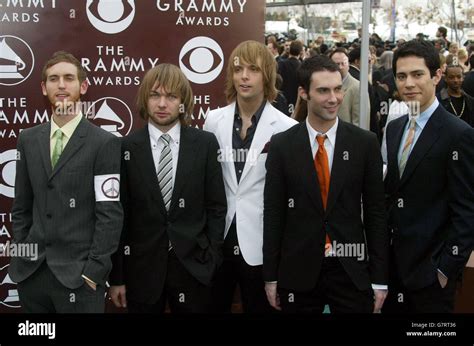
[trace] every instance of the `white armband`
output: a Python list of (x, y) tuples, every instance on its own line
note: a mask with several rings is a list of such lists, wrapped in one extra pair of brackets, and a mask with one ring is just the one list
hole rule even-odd
[(96, 202), (111, 201), (120, 201), (120, 174), (108, 174), (106, 175), (100, 175), (94, 176), (94, 185)]

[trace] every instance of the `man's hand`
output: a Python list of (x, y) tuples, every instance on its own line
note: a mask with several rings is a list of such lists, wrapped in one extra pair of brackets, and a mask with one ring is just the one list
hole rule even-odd
[(126, 287), (125, 285), (122, 285), (118, 286), (111, 286), (109, 289), (109, 295), (112, 301), (116, 307), (121, 307), (126, 308), (127, 304), (126, 297)]
[(386, 298), (388, 293), (388, 290), (380, 289), (374, 289), (374, 301), (375, 299), (374, 305), (374, 309), (373, 313), (380, 313), (381, 311), (381, 309)]
[(444, 275), (438, 271), (438, 279), (440, 284), (442, 288), (445, 288), (448, 282), (448, 278)]
[(277, 283), (265, 283), (265, 289), (268, 301), (271, 306), (277, 310), (281, 310), (279, 296), (277, 292)]

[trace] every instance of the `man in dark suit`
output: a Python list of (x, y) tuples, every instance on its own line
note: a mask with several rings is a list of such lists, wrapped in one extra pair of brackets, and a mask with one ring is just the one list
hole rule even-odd
[(11, 278), (17, 283), (20, 301), (25, 312), (43, 313), (58, 312), (104, 312), (105, 283), (111, 268), (111, 255), (116, 251), (119, 241), (123, 215), (119, 199), (120, 177), (120, 143), (118, 138), (88, 122), (82, 115), (80, 98), (87, 90), (86, 74), (79, 61), (68, 52), (56, 52), (44, 66), (42, 77), (42, 91), (51, 104), (52, 117), (50, 122), (22, 131), (18, 141), (18, 159), (16, 169), (15, 198), (12, 210), (14, 241), (16, 245), (31, 247), (37, 250), (37, 258), (29, 258), (22, 255), (12, 258), (9, 270)]
[(281, 59), (278, 63), (278, 72), (281, 76), (283, 81), (281, 85), (281, 91), (287, 100), (290, 111), (291, 114), (294, 109), (297, 98), (297, 91), (298, 87), (296, 79), (296, 71), (301, 63), (299, 58), (303, 49), (303, 44), (299, 41), (296, 40), (291, 42), (289, 50), (289, 57), (286, 59)]
[(114, 266), (111, 276), (111, 297), (116, 306), (128, 307), (129, 312), (164, 312), (167, 300), (172, 312), (184, 313), (209, 311), (210, 297), (210, 287), (214, 274), (221, 263), (226, 211), (226, 201), (221, 166), (218, 160), (218, 142), (214, 135), (188, 126), (194, 103), (190, 84), (178, 67), (170, 64), (161, 64), (147, 72), (138, 91), (138, 103), (141, 117), (148, 122), (147, 126), (124, 139), (122, 147), (123, 154), (122, 167), (122, 201), (124, 208), (125, 218), (121, 244), (113, 259)]
[(390, 122), (386, 129), (388, 168), (385, 184), (389, 217), (388, 224), (391, 231), (391, 249), (390, 292), (383, 312), (411, 312), (420, 313), (453, 311), (456, 283), (472, 251), (474, 236), (473, 228), (474, 220), (474, 130), (467, 124), (448, 113), (439, 103), (435, 96), (436, 85), (441, 78), (439, 55), (430, 43), (409, 41), (394, 53), (393, 68), (399, 94), (409, 106), (409, 114)]
[[(387, 292), (388, 270), (388, 237), (383, 200), (382, 162), (376, 135), (338, 119), (337, 115), (343, 96), (342, 77), (338, 65), (325, 56), (317, 56), (304, 61), (298, 72), (299, 94), (307, 103), (308, 114), (305, 121), (284, 132), (273, 136), (267, 160), (267, 170), (264, 194), (264, 221), (263, 266), (267, 297), (272, 307), (289, 312), (321, 312), (328, 303), (332, 312), (371, 312), (380, 310)], [(361, 218), (361, 198), (363, 203), (363, 222)]]

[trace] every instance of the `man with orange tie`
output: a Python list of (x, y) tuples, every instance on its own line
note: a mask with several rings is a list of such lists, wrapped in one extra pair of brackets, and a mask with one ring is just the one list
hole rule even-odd
[(288, 312), (322, 312), (327, 303), (332, 313), (361, 312), (369, 313), (380, 311), (387, 293), (388, 269), (388, 236), (384, 206), (384, 194), (382, 176), (382, 161), (376, 135), (338, 119), (338, 110), (343, 98), (342, 78), (339, 66), (326, 57), (317, 56), (304, 61), (298, 71), (299, 96), (307, 102), (307, 116), (305, 121), (273, 137), (266, 164), (267, 171), (264, 195), (264, 222), (263, 269), (267, 297), (272, 307)]

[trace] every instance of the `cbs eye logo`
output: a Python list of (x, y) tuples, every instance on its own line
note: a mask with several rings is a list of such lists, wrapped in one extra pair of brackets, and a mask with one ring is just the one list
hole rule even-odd
[(14, 188), (15, 182), (16, 168), (17, 150), (13, 149), (4, 152), (0, 152), (0, 194), (10, 198), (14, 198)]
[(126, 29), (133, 21), (135, 13), (135, 5), (134, 0), (129, 0), (125, 1), (121, 0), (87, 0), (86, 8), (87, 16), (91, 24), (98, 30), (107, 34), (116, 34)]
[(191, 39), (181, 49), (179, 57), (179, 64), (182, 71), (191, 82), (198, 84), (206, 84), (216, 79), (223, 69), (224, 61), (224, 57), (223, 52), (218, 43), (209, 37), (200, 36)]

